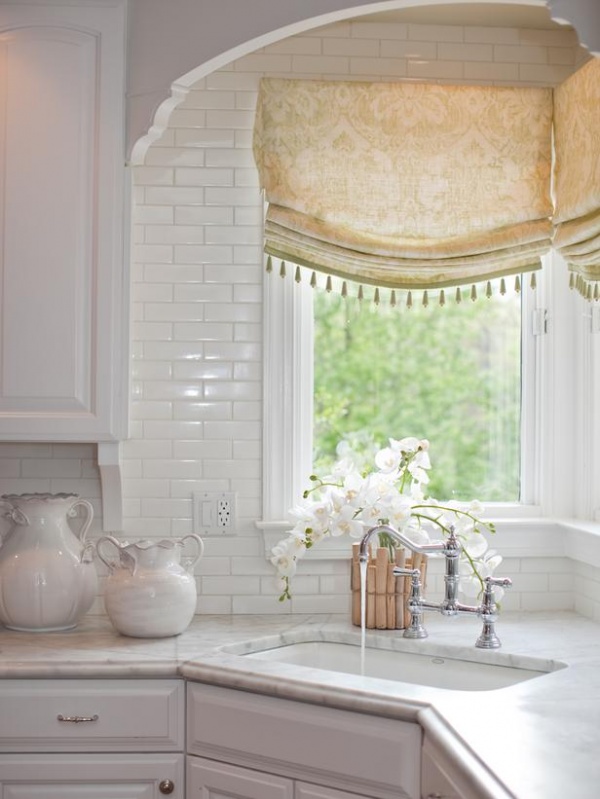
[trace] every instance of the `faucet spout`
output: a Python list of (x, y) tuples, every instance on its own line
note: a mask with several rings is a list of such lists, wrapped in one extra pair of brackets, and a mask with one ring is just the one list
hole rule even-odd
[(360, 541), (359, 554), (359, 561), (365, 563), (368, 559), (368, 548), (370, 543), (374, 536), (381, 534), (386, 534), (397, 541), (412, 552), (426, 555), (434, 553), (444, 553), (447, 547), (447, 543), (443, 540), (421, 545), (416, 543), (395, 528), (388, 524), (379, 524), (369, 529)]

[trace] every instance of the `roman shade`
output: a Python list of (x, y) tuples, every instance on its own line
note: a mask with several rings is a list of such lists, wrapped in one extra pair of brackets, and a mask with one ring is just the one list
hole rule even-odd
[(354, 82), (265, 78), (261, 81), (254, 130), (254, 155), (268, 204), (265, 226), (265, 251), (271, 256), (358, 283), (397, 289), (434, 289), (471, 284), (539, 269), (541, 256), (550, 249), (552, 233), (550, 183), (551, 168), (552, 90), (544, 88), (517, 88), (400, 83)]
[(600, 278), (600, 59), (592, 58), (555, 90), (554, 103), (555, 154), (554, 175), (555, 211), (554, 219), (555, 229), (553, 245), (564, 257), (580, 292), (589, 298), (599, 299), (598, 282)]

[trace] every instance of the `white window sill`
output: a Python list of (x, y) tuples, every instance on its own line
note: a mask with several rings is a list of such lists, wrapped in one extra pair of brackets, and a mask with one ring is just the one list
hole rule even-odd
[[(575, 519), (550, 519), (538, 517), (493, 518), (496, 528), (496, 534), (489, 536), (490, 545), (506, 558), (553, 557), (569, 557), (595, 567), (600, 567), (600, 523)], [(345, 536), (336, 538), (328, 538), (306, 553), (306, 558), (314, 560), (342, 560), (350, 557), (353, 540)], [(262, 531), (265, 557), (269, 559), (271, 548), (285, 537), (291, 526), (289, 522), (282, 521), (266, 522), (256, 522), (257, 527)]]

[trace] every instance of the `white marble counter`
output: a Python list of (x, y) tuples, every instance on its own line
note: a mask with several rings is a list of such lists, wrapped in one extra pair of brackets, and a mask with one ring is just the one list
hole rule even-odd
[(417, 721), (450, 753), (459, 768), (481, 786), (482, 796), (527, 799), (596, 799), (600, 794), (600, 759), (597, 755), (600, 742), (600, 626), (572, 613), (515, 614), (505, 613), (497, 625), (504, 646), (497, 652), (481, 652), (472, 646), (479, 630), (476, 621), (468, 618), (446, 619), (429, 614), (426, 618), (430, 637), (424, 641), (405, 641), (399, 631), (369, 633), (370, 642), (383, 637), (395, 647), (443, 655), (453, 654), (495, 662), (508, 656), (516, 666), (532, 657), (564, 662), (568, 667), (498, 691), (451, 691), (247, 658), (240, 653), (261, 648), (263, 640), (271, 644), (304, 640), (356, 641), (360, 633), (343, 618), (332, 616), (198, 616), (187, 631), (179, 637), (156, 640), (126, 638), (115, 632), (108, 621), (88, 616), (74, 632), (25, 634), (0, 629), (0, 676), (6, 678), (129, 677), (168, 677), (182, 674), (185, 678), (358, 711)]

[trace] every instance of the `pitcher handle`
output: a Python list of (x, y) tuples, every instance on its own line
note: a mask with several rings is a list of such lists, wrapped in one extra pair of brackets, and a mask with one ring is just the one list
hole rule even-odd
[(180, 538), (180, 542), (182, 543), (189, 539), (193, 539), (197, 545), (197, 550), (196, 554), (185, 559), (187, 562), (184, 566), (185, 570), (191, 573), (195, 565), (202, 556), (204, 552), (204, 543), (200, 536), (196, 534), (189, 534)]
[(110, 558), (101, 552), (101, 546), (106, 542), (111, 544), (119, 553), (121, 547), (118, 541), (112, 536), (106, 535), (99, 538), (96, 542), (95, 551), (101, 561), (112, 571), (119, 565), (119, 561)]
[(83, 542), (91, 524), (93, 519), (94, 513), (93, 507), (90, 502), (84, 499), (77, 499), (72, 504), (67, 512), (68, 517), (74, 517), (77, 515), (75, 508), (80, 505), (85, 507), (87, 512), (87, 517), (84, 522), (77, 535), (78, 539)]
[(7, 508), (6, 512), (1, 514), (5, 518), (10, 519), (15, 523), (22, 526), (29, 526), (30, 522), (29, 519), (23, 511), (19, 508), (14, 507), (9, 501), (0, 499), (0, 507), (4, 507)]

